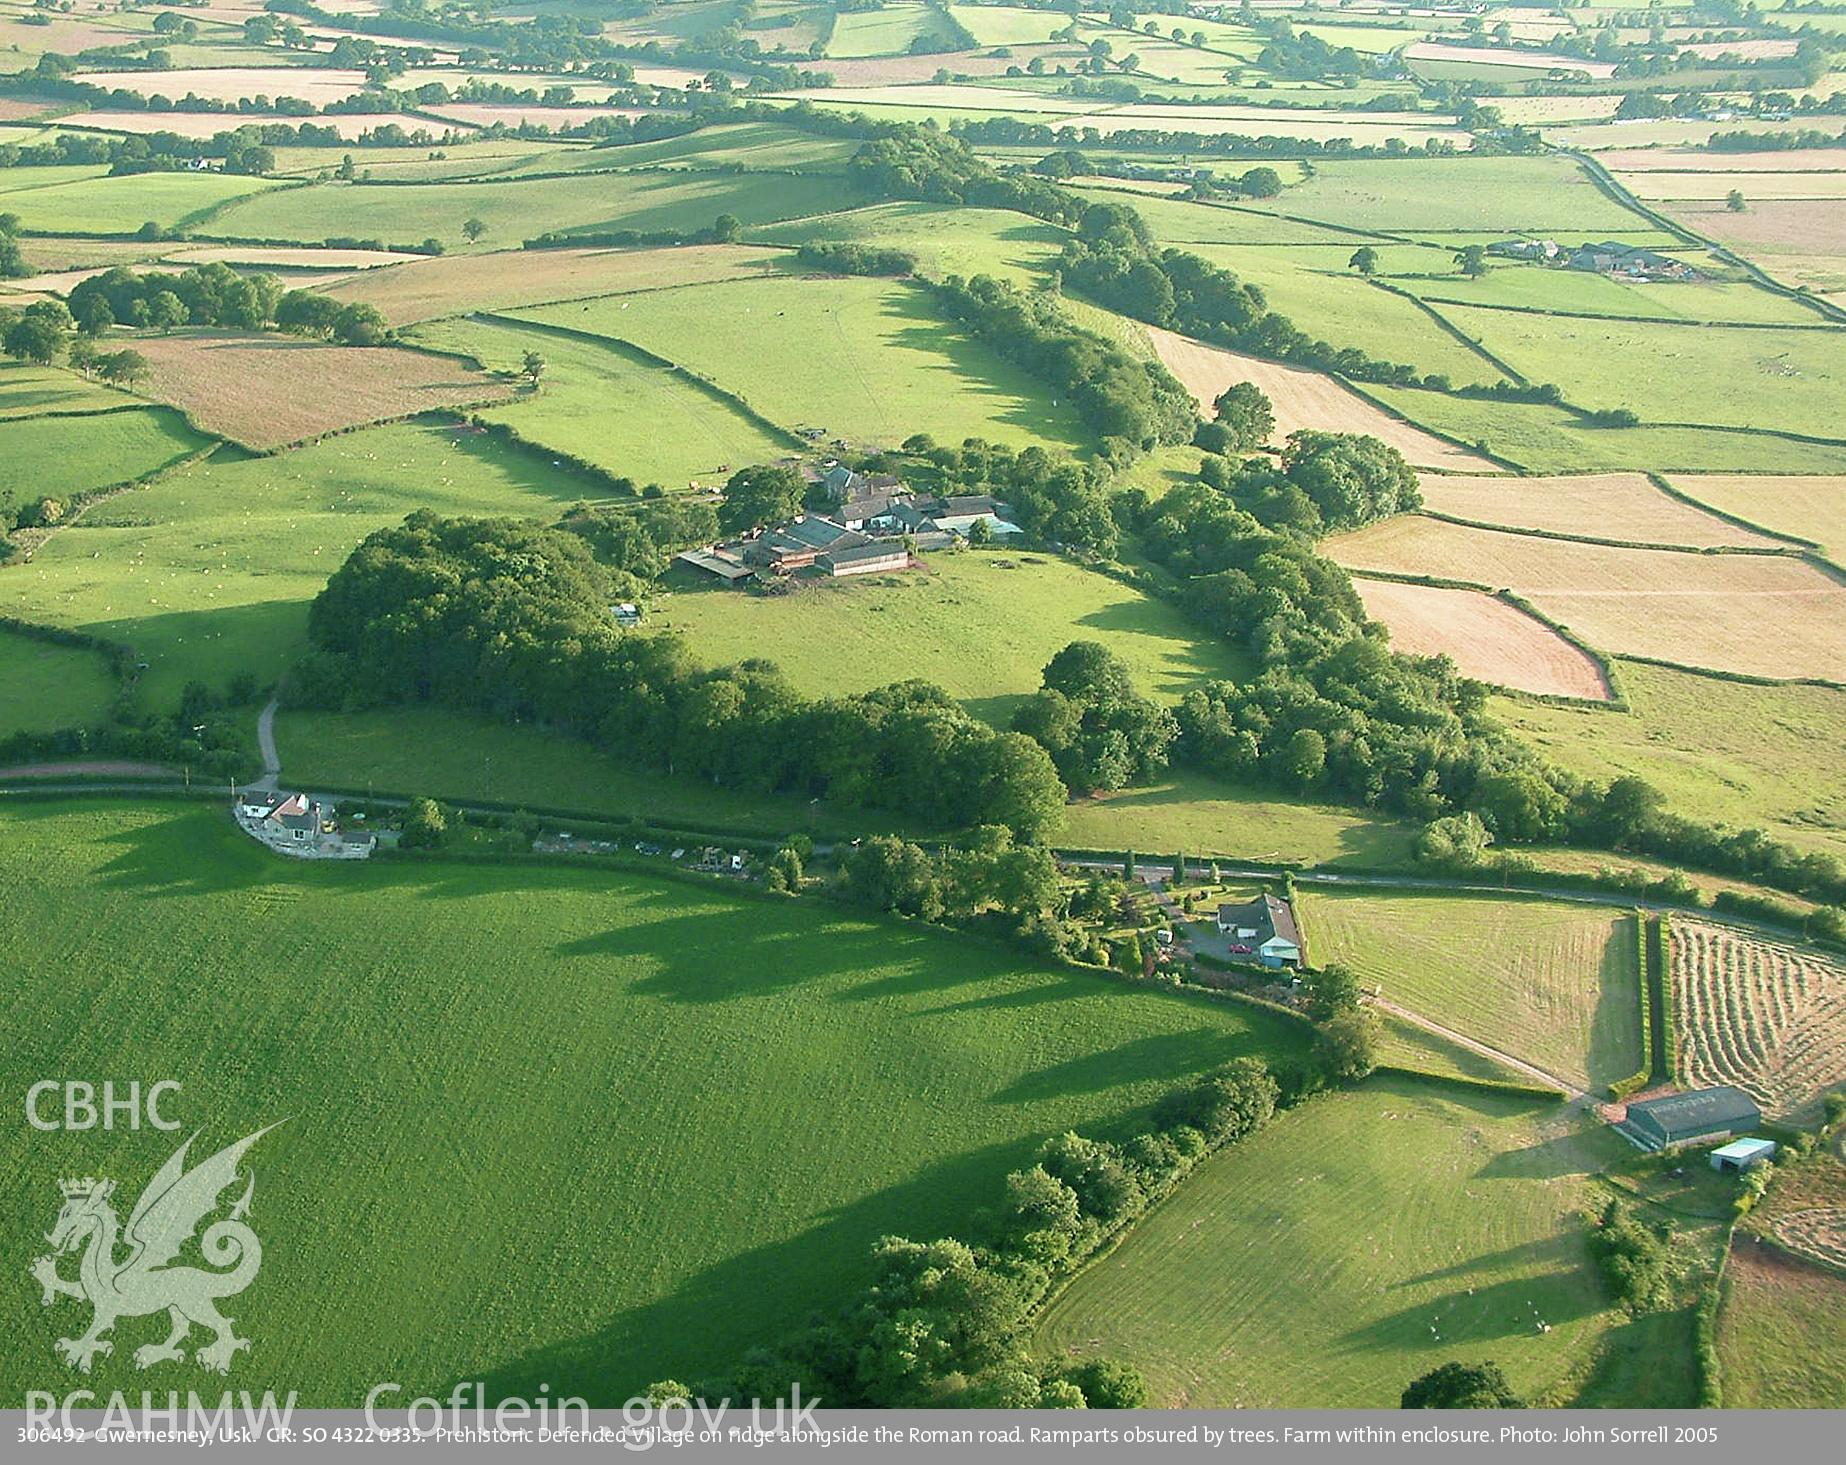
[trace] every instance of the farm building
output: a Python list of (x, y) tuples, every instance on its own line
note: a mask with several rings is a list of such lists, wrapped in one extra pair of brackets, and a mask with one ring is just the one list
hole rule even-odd
[(1683, 262), (1651, 250), (1610, 241), (1587, 243), (1572, 251), (1565, 263), (1565, 268), (1581, 271), (1612, 274), (1648, 280), (1689, 280), (1697, 277), (1697, 272)]
[(1774, 1141), (1757, 1138), (1746, 1138), (1731, 1142), (1713, 1151), (1711, 1155), (1712, 1168), (1723, 1173), (1739, 1173), (1769, 1161), (1776, 1154), (1778, 1147)]
[(899, 541), (872, 541), (838, 547), (821, 555), (816, 562), (817, 568), (830, 576), (837, 577), (861, 574), (905, 570), (911, 566), (910, 551)]
[(725, 546), (712, 546), (707, 548), (683, 551), (675, 556), (675, 561), (730, 582), (740, 581), (754, 573), (753, 569)]
[(1288, 902), (1266, 893), (1258, 899), (1244, 904), (1227, 904), (1219, 907), (1216, 920), (1218, 929), (1233, 940), (1232, 952), (1236, 955), (1238, 945), (1243, 945), (1267, 967), (1278, 968), (1297, 965), (1302, 959), (1302, 942), (1292, 908)]
[(1748, 1132), (1761, 1122), (1762, 1115), (1753, 1098), (1736, 1086), (1723, 1085), (1629, 1103), (1621, 1128), (1635, 1141), (1650, 1150), (1669, 1149), (1706, 1140), (1725, 1139)]

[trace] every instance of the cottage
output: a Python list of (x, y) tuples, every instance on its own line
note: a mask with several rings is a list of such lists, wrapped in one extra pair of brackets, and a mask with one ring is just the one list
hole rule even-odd
[(1234, 945), (1243, 945), (1267, 967), (1277, 969), (1298, 965), (1302, 959), (1302, 942), (1292, 909), (1288, 902), (1266, 893), (1257, 900), (1244, 904), (1228, 904), (1219, 906), (1216, 921), (1219, 932), (1231, 938)]
[(1621, 1128), (1630, 1138), (1647, 1150), (1664, 1150), (1711, 1139), (1727, 1139), (1746, 1133), (1760, 1125), (1762, 1115), (1754, 1100), (1743, 1090), (1727, 1084), (1629, 1103)]
[(320, 804), (310, 802), (305, 794), (296, 793), (282, 800), (269, 809), (264, 820), (265, 830), (274, 836), (286, 838), (294, 842), (306, 842), (320, 832), (323, 822), (323, 814)]
[(1777, 1142), (1759, 1138), (1747, 1138), (1731, 1142), (1713, 1151), (1711, 1155), (1712, 1168), (1722, 1173), (1740, 1173), (1771, 1160), (1778, 1150)]

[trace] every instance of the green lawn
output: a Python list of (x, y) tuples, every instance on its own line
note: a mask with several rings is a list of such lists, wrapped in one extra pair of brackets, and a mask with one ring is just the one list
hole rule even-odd
[(1629, 1076), (1641, 1068), (1642, 1044), (1635, 918), (1612, 910), (1554, 902), (1398, 892), (1362, 893), (1303, 889), (1298, 906), (1310, 959), (1317, 965), (1344, 964), (1385, 998), (1576, 1084), (1599, 1088)]
[(1836, 752), (1841, 727), (1846, 725), (1846, 693), (1821, 686), (1744, 684), (1632, 662), (1618, 662), (1617, 673), (1632, 710), (1626, 712), (1506, 698), (1495, 701), (1495, 714), (1560, 764), (1581, 775), (1605, 781), (1623, 775), (1641, 776), (1662, 790), (1674, 812), (1730, 827), (1767, 829), (1774, 837), (1846, 857), (1846, 770)]
[(699, 660), (712, 665), (760, 657), (778, 662), (796, 686), (813, 697), (852, 693), (915, 677), (934, 682), (994, 723), (1004, 725), (1025, 696), (1038, 688), (1043, 667), (1063, 647), (1077, 638), (1099, 640), (1127, 662), (1140, 692), (1171, 702), (1204, 677), (1235, 678), (1245, 665), (1223, 640), (1197, 632), (1176, 609), (1098, 574), (1053, 557), (996, 551), (929, 552), (925, 572), (873, 577), (878, 583), (810, 582), (788, 596), (759, 597), (729, 589), (699, 587), (656, 599), (649, 624), (684, 634)]
[(0, 738), (19, 731), (41, 732), (101, 722), (118, 686), (103, 656), (92, 651), (47, 643), (10, 631), (0, 630)]
[(193, 431), (177, 413), (165, 408), (144, 408), (78, 417), (35, 417), (0, 420), (0, 500), (9, 496), (24, 504), (45, 496), (64, 498), (137, 479), (204, 448), (212, 440)]
[(47, 541), (30, 562), (0, 569), (0, 613), (80, 629), (131, 644), (150, 667), (139, 683), (149, 705), (162, 710), (174, 704), (186, 682), (198, 677), (219, 688), (246, 669), (267, 681), (283, 673), (305, 650), (306, 605), (364, 535), (421, 507), (452, 514), (509, 514), (550, 519), (595, 490), (585, 480), (476, 436), (459, 438), (447, 428), (402, 425), (343, 435), (278, 457), (208, 461), (102, 505)]
[(501, 248), (550, 230), (582, 233), (705, 229), (719, 214), (730, 213), (747, 225), (803, 216), (836, 207), (844, 198), (840, 181), (823, 177), (665, 172), (534, 179), (519, 182), (437, 183), (396, 186), (330, 183), (278, 192), (240, 203), (213, 220), (210, 233), (227, 237), (312, 241), (344, 236), (408, 243), (435, 236), (453, 250), (467, 247), (461, 232), (465, 220), (478, 217), (487, 227), (480, 246)]
[[(213, 173), (155, 173), (112, 177), (104, 176), (34, 188), (29, 183), (7, 195), (7, 211), (19, 214), (23, 228), (41, 232), (84, 232), (131, 235), (149, 220), (167, 229), (182, 225), (227, 202), (270, 192), (280, 198), (288, 192), (273, 180)], [(39, 169), (22, 169), (20, 173), (38, 173)]]
[(507, 424), (529, 440), (575, 455), (642, 484), (658, 482), (669, 488), (682, 488), (697, 475), (706, 484), (722, 481), (721, 466), (770, 462), (794, 451), (791, 444), (765, 431), (717, 393), (612, 341), (582, 341), (542, 331), (459, 318), (419, 326), (412, 337), (417, 343), (472, 355), (494, 370), (518, 370), (525, 352), (536, 349), (546, 361), (539, 394), (509, 405), (481, 410), (481, 418)]
[[(302, 1406), (354, 1406), (376, 1380), (445, 1395), (455, 1378), (484, 1378), (490, 1397), (549, 1389), (612, 1406), (658, 1376), (696, 1378), (724, 1367), (864, 1281), (869, 1243), (891, 1231), (929, 1237), (962, 1227), (1043, 1138), (1071, 1127), (1117, 1134), (1175, 1081), (1243, 1052), (1290, 1050), (1279, 1021), (1227, 1004), (1030, 966), (997, 948), (912, 926), (862, 921), (824, 904), (747, 899), (728, 889), (560, 864), (468, 865), (412, 861), (330, 866), (278, 860), (238, 833), (216, 807), (85, 802), (1, 809), (0, 997), (12, 1017), (2, 1067), (13, 1092), (45, 1073), (158, 1076), (181, 1084), (174, 1117), (213, 1147), (286, 1119), (251, 1155), (263, 1271), (229, 1311), (255, 1346), (237, 1365), (238, 1388), (299, 1390)], [(177, 1143), (151, 1131), (45, 1133), (10, 1127), (0, 1166), (18, 1181), (5, 1244), (29, 1258), (58, 1210), (57, 1176), (82, 1172), (116, 1178), (124, 1211)], [(1, 1373), (7, 1390), (69, 1387), (52, 1342), (73, 1327), (71, 1307), (25, 1310)], [(131, 1355), (149, 1324), (127, 1320), (87, 1387), (140, 1388)], [(217, 1386), (191, 1363), (167, 1366), (174, 1388)]]
[(705, 284), (614, 300), (569, 303), (517, 312), (520, 317), (626, 340), (716, 382), (782, 428), (815, 426), (860, 445), (895, 445), (913, 433), (925, 432), (952, 444), (974, 435), (1019, 446), (1083, 448), (1090, 439), (1068, 403), (1054, 404), (1038, 381), (936, 315), (927, 292), (914, 284), (858, 277), (833, 279), (770, 278)]
[[(1517, 1391), (1537, 1402), (1572, 1403), (1600, 1351), (1621, 1352), (1630, 1324), (1609, 1305), (1590, 1263), (1577, 1210), (1597, 1199), (1583, 1177), (1622, 1144), (1612, 1136), (1556, 1134), (1548, 1107), (1407, 1080), (1375, 1078), (1361, 1088), (1320, 1097), (1208, 1161), (1110, 1253), (1088, 1269), (1044, 1315), (1034, 1340), (1042, 1356), (1103, 1356), (1132, 1362), (1146, 1374), (1156, 1403), (1184, 1407), (1391, 1407), (1412, 1379), (1450, 1359), (1498, 1362)], [(1620, 1402), (1630, 1405), (1691, 1405), (1690, 1353), (1656, 1356)]]
[[(1718, 428), (1682, 427), (1592, 428), (1564, 409), (1545, 405), (1471, 400), (1437, 392), (1366, 384), (1365, 393), (1417, 423), (1471, 444), (1483, 441), (1494, 454), (1536, 474), (1619, 469), (1818, 474), (1846, 472), (1846, 449)], [(1679, 403), (1682, 410), (1709, 410), (1689, 395)], [(1610, 363), (1589, 368), (1592, 372), (1616, 369)], [(1700, 342), (1718, 332), (1700, 331), (1695, 333)], [(1766, 421), (1771, 424), (1784, 420), (1773, 412)], [(1605, 389), (1621, 393), (1620, 383)]]

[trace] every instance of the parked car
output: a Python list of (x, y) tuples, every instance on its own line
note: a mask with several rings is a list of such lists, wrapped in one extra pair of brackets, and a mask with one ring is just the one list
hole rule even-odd
[(1233, 943), (1228, 946), (1229, 953), (1239, 955), (1245, 955), (1254, 954), (1254, 948), (1247, 944), (1241, 943)]

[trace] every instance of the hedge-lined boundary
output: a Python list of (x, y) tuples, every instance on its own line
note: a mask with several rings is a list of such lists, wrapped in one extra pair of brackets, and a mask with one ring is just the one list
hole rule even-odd
[(1636, 908), (1632, 913), (1635, 929), (1636, 976), (1641, 1016), (1641, 1047), (1640, 1064), (1635, 1073), (1609, 1086), (1611, 1100), (1622, 1101), (1654, 1082), (1660, 1065), (1655, 1039), (1657, 1028), (1652, 997), (1653, 975), (1649, 958), (1650, 938), (1650, 923), (1643, 910)]
[[(66, 511), (56, 524), (42, 527), (42, 532), (29, 529), (25, 532), (39, 535), (32, 544), (12, 558), (28, 563), (38, 549), (53, 536), (73, 524), (94, 506), (124, 493), (151, 486), (168, 476), (201, 463), (224, 446), (226, 440), (198, 428), (186, 414), (164, 404), (156, 410), (172, 411), (194, 435), (209, 438), (206, 444), (190, 453), (182, 455), (136, 478), (86, 491), (63, 500)], [(134, 410), (148, 410), (144, 403)]]
[(766, 417), (740, 395), (723, 387), (700, 373), (627, 340), (496, 312), (474, 312), (467, 318), (508, 328), (535, 331), (541, 334), (598, 346), (619, 355), (628, 353), (651, 365), (676, 372), (745, 417), (755, 426), (799, 452), (811, 451), (813, 445), (790, 430)]
[(1722, 521), (1747, 531), (1778, 540), (1803, 550), (1817, 552), (1824, 548), (1819, 542), (1767, 528), (1733, 512), (1722, 509), (1699, 499), (1669, 482), (1661, 473), (1649, 470), (1645, 475), (1654, 487), (1669, 497)]
[(1486, 1079), (1453, 1074), (1440, 1074), (1393, 1064), (1380, 1064), (1372, 1071), (1376, 1074), (1403, 1077), (1422, 1083), (1453, 1088), (1469, 1092), (1503, 1095), (1559, 1103), (1565, 1102), (1570, 1096), (1562, 1090), (1535, 1084), (1524, 1084), (1509, 1080)]
[(1413, 512), (1418, 516), (1466, 528), (1517, 536), (1604, 547), (1700, 555), (1735, 555), (1805, 559), (1810, 557), (1802, 546), (1696, 545), (1670, 542), (1616, 539), (1603, 536), (1477, 520), (1424, 507)]
[(1470, 336), (1427, 301), (1407, 290), (1388, 282), (1373, 278), (1367, 282), (1374, 287), (1406, 301), (1431, 319), (1441, 331), (1486, 361), (1508, 379), (1521, 386), (1530, 385), (1528, 378), (1486, 346), (1482, 341)]
[(1668, 916), (1662, 912), (1650, 923), (1649, 976), (1658, 975), (1655, 1008), (1659, 1036), (1656, 1049), (1656, 1056), (1662, 1081), (1678, 1083), (1678, 1023), (1672, 983), (1670, 979), (1671, 932)]

